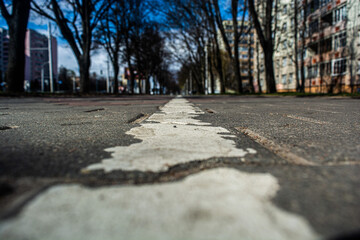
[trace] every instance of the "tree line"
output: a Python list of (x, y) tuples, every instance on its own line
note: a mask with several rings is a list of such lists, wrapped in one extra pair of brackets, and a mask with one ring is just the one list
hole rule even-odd
[[(177, 79), (181, 85), (185, 85), (190, 78), (197, 93), (206, 93), (206, 83), (214, 94), (215, 77), (220, 80), (220, 92), (224, 94), (227, 88), (235, 89), (239, 93), (255, 91), (251, 65), (251, 59), (255, 54), (250, 50), (254, 42), (253, 37), (249, 37), (249, 30), (254, 29), (259, 43), (256, 47), (256, 52), (260, 47), (264, 56), (266, 91), (270, 93), (276, 92), (273, 57), (278, 29), (277, 19), (279, 0), (195, 0), (116, 0), (111, 1), (97, 0), (45, 0), (41, 1), (21, 0), (6, 1), (0, 0), (0, 10), (9, 27), (10, 42), (9, 63), (6, 76), (10, 91), (16, 92), (23, 91), (24, 48), (23, 44), (30, 10), (56, 23), (63, 37), (69, 44), (78, 62), (80, 74), (80, 91), (84, 93), (89, 92), (89, 71), (91, 64), (91, 51), (101, 45), (106, 50), (114, 68), (114, 79), (117, 79), (119, 72), (119, 61), (125, 62), (130, 70), (131, 93), (133, 91), (136, 77), (141, 76), (145, 81), (145, 94), (150, 92), (150, 77), (163, 86), (167, 84), (173, 85), (173, 80), (168, 83), (167, 79), (174, 79), (174, 75), (169, 68), (170, 63), (176, 62), (179, 68)], [(294, 37), (294, 56), (296, 87), (297, 91), (304, 92), (305, 84), (305, 73), (304, 60), (307, 11), (303, 11), (300, 19), (298, 1), (294, 0), (295, 4), (294, 9), (295, 32)], [(238, 46), (240, 42), (248, 42), (248, 89), (243, 89), (243, 77), (241, 73)], [(223, 23), (224, 19), (231, 19), (233, 36), (229, 38)], [(257, 84), (261, 93), (261, 82), (257, 75)], [(117, 81), (115, 81), (114, 93), (118, 92)]]
[[(130, 93), (134, 92), (136, 78), (145, 79), (145, 93), (150, 93), (150, 77), (161, 86), (161, 91), (165, 87), (174, 87), (174, 77), (169, 69), (170, 55), (165, 46), (165, 38), (161, 31), (159, 23), (153, 20), (154, 13), (151, 6), (152, 0), (112, 0), (108, 1), (100, 0), (45, 0), (41, 1), (21, 0), (14, 0), (10, 1), (0, 0), (1, 13), (7, 23), (9, 30), (9, 61), (6, 76), (9, 92), (24, 92), (23, 86), (25, 59), (24, 52), (25, 48), (24, 43), (30, 12), (46, 18), (55, 23), (58, 27), (62, 36), (68, 43), (78, 64), (80, 77), (80, 93), (86, 93), (90, 92), (90, 77), (91, 55), (92, 51), (100, 47), (105, 48), (114, 69), (113, 79), (117, 79), (120, 71), (119, 62), (125, 62), (130, 70)], [(118, 93), (118, 81), (115, 81), (114, 94)]]

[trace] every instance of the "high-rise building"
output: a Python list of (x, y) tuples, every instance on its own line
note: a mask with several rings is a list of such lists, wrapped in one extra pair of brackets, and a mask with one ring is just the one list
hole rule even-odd
[[(49, 60), (48, 41), (48, 37), (28, 28), (26, 33), (25, 44), (25, 87), (34, 90), (41, 90), (41, 79), (43, 75), (45, 82), (45, 90), (49, 88)], [(7, 68), (8, 62), (9, 40), (8, 30), (0, 28), (0, 82), (5, 81), (5, 73)], [(52, 45), (52, 59), (53, 79), (56, 79), (57, 73), (57, 41), (55, 37), (51, 37)]]
[(6, 81), (5, 80), (5, 73), (7, 68), (8, 60), (9, 37), (8, 32), (6, 29), (0, 28), (0, 82)]
[[(297, 18), (298, 26), (295, 26), (295, 4), (294, 0), (280, 0), (277, 7), (273, 10), (273, 29), (275, 29), (274, 62), (274, 68), (277, 91), (296, 91), (295, 48), (295, 28), (297, 28), (298, 64), (299, 68), (298, 75), (300, 80), (301, 55), (301, 51), (304, 50), (304, 59), (305, 91), (310, 92), (337, 92), (344, 91), (349, 92), (358, 90), (360, 86), (360, 0), (316, 0), (298, 1), (298, 13)], [(259, 78), (263, 91), (266, 90), (265, 77), (265, 72), (263, 60), (263, 53), (258, 40), (255, 37), (255, 47), (256, 45), (255, 58), (256, 65), (255, 72), (255, 78)], [(258, 0), (256, 5), (260, 18), (260, 22), (263, 15), (263, 8), (262, 1)], [(305, 30), (303, 33), (301, 27), (305, 23)]]
[[(30, 83), (30, 88), (33, 90), (41, 90), (41, 80), (43, 76), (44, 80), (44, 87), (46, 91), (50, 87), (49, 80), (49, 55), (48, 36), (39, 33), (33, 30), (28, 29), (26, 33), (25, 44), (25, 82)], [(57, 74), (57, 41), (55, 37), (51, 37), (52, 49), (52, 60), (53, 78), (55, 81)]]
[[(239, 51), (240, 73), (241, 74), (243, 87), (245, 91), (249, 91), (249, 77), (253, 78), (254, 58), (254, 31), (251, 26), (249, 21), (245, 21), (243, 26), (243, 30), (239, 40), (239, 43), (237, 47)], [(232, 54), (234, 57), (234, 51), (235, 47), (234, 42), (234, 35), (233, 22), (230, 20), (223, 21), (224, 30), (230, 46), (232, 50)], [(223, 40), (220, 31), (218, 32), (220, 47), (224, 52), (226, 51), (225, 44)], [(241, 20), (238, 23), (238, 32), (241, 27)]]

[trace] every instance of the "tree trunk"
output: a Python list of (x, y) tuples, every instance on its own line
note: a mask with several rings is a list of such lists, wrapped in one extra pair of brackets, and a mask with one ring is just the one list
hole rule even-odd
[(142, 85), (141, 80), (142, 82), (141, 78), (138, 78), (138, 84), (139, 94), (142, 94)]
[(294, 5), (295, 3), (294, 16), (294, 23), (295, 27), (294, 28), (294, 47), (295, 55), (294, 53), (295, 59), (295, 71), (296, 87), (296, 91), (299, 92), (300, 92), (300, 81), (299, 76), (298, 55), (298, 27), (297, 29), (298, 23), (298, 2), (299, 1), (295, 0)]
[[(30, 7), (30, 1), (28, 0), (14, 2), (13, 7), (13, 14), (5, 17), (9, 28), (9, 53), (8, 66), (6, 72), (5, 78), (8, 85), (8, 92), (24, 92), (25, 66), (25, 40), (27, 25), (29, 17)], [(2, 13), (4, 17), (4, 13), (2, 12)]]
[(118, 73), (119, 75), (119, 66), (117, 61), (115, 61), (113, 62), (114, 76), (114, 89), (113, 94), (118, 94), (119, 92)]
[(273, 51), (269, 51), (271, 50), (267, 51), (264, 51), (265, 63), (266, 82), (267, 88), (267, 92), (270, 93), (276, 93), (276, 85), (274, 76), (273, 57)]
[(146, 94), (150, 94), (150, 77), (148, 74), (146, 77)]
[(254, 85), (253, 81), (253, 77), (251, 65), (251, 56), (252, 58), (251, 51), (251, 45), (252, 39), (251, 41), (251, 36), (249, 36), (248, 53), (248, 74), (250, 89), (251, 93), (255, 93)]
[(254, 5), (254, 0), (249, 0), (249, 10), (251, 14), (255, 28), (257, 34), (261, 44), (265, 58), (265, 67), (266, 77), (267, 93), (276, 93), (276, 86), (274, 74), (273, 61), (273, 53), (274, 51), (272, 33), (273, 33), (272, 28), (272, 6), (273, 0), (266, 0), (266, 9), (265, 24), (264, 29), (262, 29), (258, 16), (257, 12)]
[(83, 60), (80, 60), (79, 63), (80, 81), (80, 92), (83, 93), (89, 93), (90, 89), (89, 82), (89, 73), (90, 65)]
[[(135, 78), (133, 69), (130, 58), (131, 57), (127, 56), (127, 60), (128, 66), (130, 73), (130, 85), (131, 83), (130, 90), (130, 94), (134, 94), (134, 88), (135, 82)], [(128, 56), (128, 53), (127, 54)]]
[(89, 73), (91, 62), (90, 56), (90, 52), (84, 52), (84, 53), (80, 58), (78, 61), (79, 62), (80, 78), (80, 92), (83, 93), (89, 93), (90, 89), (89, 78)]
[(221, 53), (218, 43), (216, 41), (216, 60), (217, 70), (219, 75), (220, 83), (220, 90), (221, 94), (225, 94), (226, 89), (225, 88), (225, 81), (223, 71), (223, 66), (222, 62)]
[(257, 62), (257, 77), (258, 89), (259, 93), (262, 93), (262, 90), (260, 78), (260, 70), (259, 55), (259, 46), (258, 42), (256, 42)]
[[(235, 73), (235, 77), (238, 84), (238, 92), (241, 93), (243, 92), (242, 79), (241, 73), (240, 70), (239, 51), (238, 46), (239, 48), (239, 41), (238, 22), (237, 18), (238, 12), (238, 0), (231, 0), (232, 10), (233, 29), (234, 35), (234, 56), (232, 59), (234, 69)], [(244, 20), (245, 14), (244, 12), (242, 20), (242, 25), (244, 24)], [(231, 52), (229, 53), (230, 59), (232, 56)]]
[(215, 83), (213, 70), (213, 66), (212, 63), (213, 65), (212, 59), (213, 51), (212, 54), (208, 54), (208, 63), (209, 69), (208, 69), (210, 76), (211, 92), (211, 94), (214, 94), (215, 92), (215, 85), (214, 87)]
[[(300, 92), (304, 93), (305, 91), (305, 68), (304, 64), (305, 64), (304, 58), (305, 40), (306, 25), (307, 19), (307, 11), (306, 7), (304, 9), (303, 27), (301, 36), (302, 40), (301, 54), (301, 68), (300, 66), (301, 72), (301, 77), (300, 88)], [(308, 1), (306, 0), (305, 0), (304, 5), (304, 6), (308, 6), (307, 5)]]

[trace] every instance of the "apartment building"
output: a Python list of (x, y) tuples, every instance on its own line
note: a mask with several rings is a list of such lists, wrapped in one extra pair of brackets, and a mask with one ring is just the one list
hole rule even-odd
[[(43, 75), (45, 82), (45, 90), (49, 90), (49, 63), (48, 40), (47, 36), (39, 33), (34, 30), (28, 29), (26, 33), (25, 44), (25, 85), (26, 90), (41, 90), (41, 79)], [(5, 81), (5, 73), (7, 68), (8, 62), (9, 40), (8, 30), (0, 28), (0, 82)], [(57, 51), (57, 41), (55, 37), (52, 37), (52, 56), (53, 76), (55, 80), (57, 75), (58, 70)]]
[[(245, 91), (249, 90), (249, 77), (253, 78), (254, 58), (254, 31), (249, 22), (245, 20), (242, 33), (238, 46), (240, 65), (240, 73), (242, 77), (243, 83), (243, 87)], [(234, 48), (235, 50), (234, 41), (234, 35), (233, 22), (230, 20), (224, 20), (223, 24), (227, 38), (232, 49), (232, 53), (234, 56)], [(226, 49), (223, 41), (220, 32), (218, 33), (219, 39), (220, 47), (225, 53)], [(241, 27), (241, 20), (238, 24), (238, 32)]]
[[(44, 88), (47, 92), (50, 88), (49, 77), (49, 67), (48, 36), (41, 34), (34, 30), (28, 29), (26, 33), (25, 44), (25, 83), (30, 85), (31, 90), (41, 90), (41, 80), (43, 76), (45, 80), (44, 83)], [(52, 63), (53, 79), (56, 79), (58, 66), (57, 49), (57, 41), (55, 37), (52, 37)]]
[(7, 68), (8, 60), (9, 55), (8, 54), (9, 44), (9, 37), (8, 32), (6, 29), (0, 28), (0, 83), (4, 81), (5, 81), (5, 73)]
[(307, 6), (302, 5), (302, 12), (307, 11), (307, 21), (308, 31), (305, 39), (306, 53), (305, 62), (306, 70), (306, 82), (305, 86), (308, 91), (315, 92), (339, 92), (341, 91), (350, 92), (359, 87), (360, 81), (359, 77), (360, 43), (359, 29), (360, 23), (360, 10), (359, 6), (360, 2), (357, 0), (311, 0)]
[[(298, 1), (298, 26), (294, 26), (294, 15), (295, 4), (294, 0), (280, 0), (276, 9), (274, 7), (274, 22), (277, 26), (275, 35), (274, 60), (274, 66), (277, 90), (280, 92), (285, 91), (296, 91), (295, 50), (295, 27), (297, 27), (298, 33), (298, 50), (299, 70), (301, 62), (301, 50), (304, 50), (305, 82), (305, 91), (318, 93), (323, 92), (338, 92), (343, 91), (347, 92), (358, 91), (360, 80), (360, 7), (360, 1), (356, 0), (308, 0)], [(266, 90), (264, 66), (262, 50), (258, 41), (255, 36), (255, 43), (256, 47), (255, 56), (255, 78), (260, 80), (263, 91)], [(260, 17), (262, 13), (262, 2), (258, 1), (257, 5)], [(306, 27), (303, 35), (300, 27), (304, 22)], [(305, 35), (305, 39), (301, 38)]]

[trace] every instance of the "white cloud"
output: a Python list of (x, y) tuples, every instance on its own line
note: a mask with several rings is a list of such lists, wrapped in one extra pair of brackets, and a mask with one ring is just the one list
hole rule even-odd
[[(78, 76), (79, 74), (79, 69), (78, 64), (74, 55), (71, 49), (66, 42), (63, 44), (59, 44), (58, 47), (58, 67), (63, 66), (67, 68), (75, 71)], [(99, 75), (100, 75), (102, 70), (102, 76), (106, 76), (107, 67), (106, 63), (107, 59), (107, 54), (105, 50), (104, 51), (103, 49), (92, 52), (91, 57), (91, 64), (90, 73), (95, 72)], [(109, 63), (110, 72), (111, 71), (112, 71), (111, 63)]]
[[(90, 73), (95, 72), (99, 75), (102, 70), (102, 75), (105, 76), (106, 76), (107, 70), (107, 65), (106, 63), (108, 55), (106, 51), (103, 49), (99, 49), (97, 50), (92, 52), (91, 55), (91, 64)], [(111, 63), (109, 63), (109, 67), (111, 71)]]
[(58, 44), (58, 67), (63, 66), (69, 69), (74, 70), (78, 75), (78, 65), (75, 57), (70, 47), (66, 44)]

